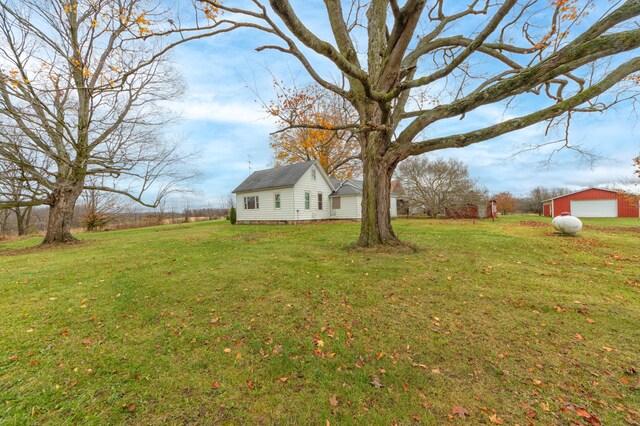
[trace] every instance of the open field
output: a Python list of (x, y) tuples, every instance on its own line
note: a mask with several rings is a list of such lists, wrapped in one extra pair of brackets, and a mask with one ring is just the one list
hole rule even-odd
[(293, 423), (298, 424), (530, 424), (640, 424), (640, 220), (586, 220), (587, 228), (577, 237), (557, 237), (545, 217), (508, 217), (495, 221), (398, 220), (393, 223), (401, 239), (417, 244), (417, 253), (349, 250), (358, 233), (358, 223), (299, 226), (231, 226), (224, 222), (208, 222), (82, 235), (83, 244), (55, 249), (32, 248), (40, 241), (32, 238), (0, 244), (0, 423), (139, 424)]

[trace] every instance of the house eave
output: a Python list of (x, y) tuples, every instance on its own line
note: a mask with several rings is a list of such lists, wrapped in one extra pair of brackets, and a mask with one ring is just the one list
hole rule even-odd
[(565, 194), (541, 201), (543, 203), (544, 203), (568, 196), (574, 195), (583, 192), (590, 190), (598, 190), (615, 193), (619, 193), (617, 192), (619, 191), (602, 188), (593, 187), (589, 187), (589, 188), (584, 189), (570, 193)]
[(283, 189), (292, 188), (296, 185), (289, 185), (285, 186), (267, 187), (264, 188), (247, 190), (239, 191), (233, 190), (232, 193), (237, 194), (242, 194), (259, 192), (278, 189)]

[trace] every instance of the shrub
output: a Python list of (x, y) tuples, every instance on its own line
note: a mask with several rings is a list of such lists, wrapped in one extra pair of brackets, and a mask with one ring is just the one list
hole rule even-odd
[(83, 224), (85, 228), (88, 232), (96, 231), (104, 227), (108, 224), (109, 220), (105, 215), (98, 213), (85, 213), (84, 216)]
[(232, 207), (230, 210), (229, 217), (230, 223), (233, 225), (237, 224), (236, 223), (236, 211), (235, 207)]

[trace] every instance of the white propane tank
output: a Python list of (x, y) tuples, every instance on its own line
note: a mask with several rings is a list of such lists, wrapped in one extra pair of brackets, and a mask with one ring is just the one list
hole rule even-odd
[(552, 221), (552, 226), (558, 231), (564, 234), (570, 235), (574, 235), (578, 233), (582, 228), (582, 223), (580, 219), (576, 217), (572, 216), (568, 213), (563, 213), (559, 216), (556, 216)]

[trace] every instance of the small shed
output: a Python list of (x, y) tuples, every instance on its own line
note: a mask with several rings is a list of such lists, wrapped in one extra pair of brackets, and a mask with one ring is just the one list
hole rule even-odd
[(573, 216), (585, 218), (592, 217), (596, 218), (601, 217), (629, 217), (636, 218), (640, 217), (640, 212), (638, 200), (633, 196), (620, 191), (596, 188), (589, 188), (575, 192), (563, 195), (543, 201), (543, 215), (547, 217), (555, 217), (567, 212)]
[(496, 200), (491, 200), (487, 203), (475, 204), (471, 203), (455, 208), (449, 208), (445, 209), (445, 215), (447, 218), (458, 219), (476, 219), (495, 218), (497, 215), (497, 204)]

